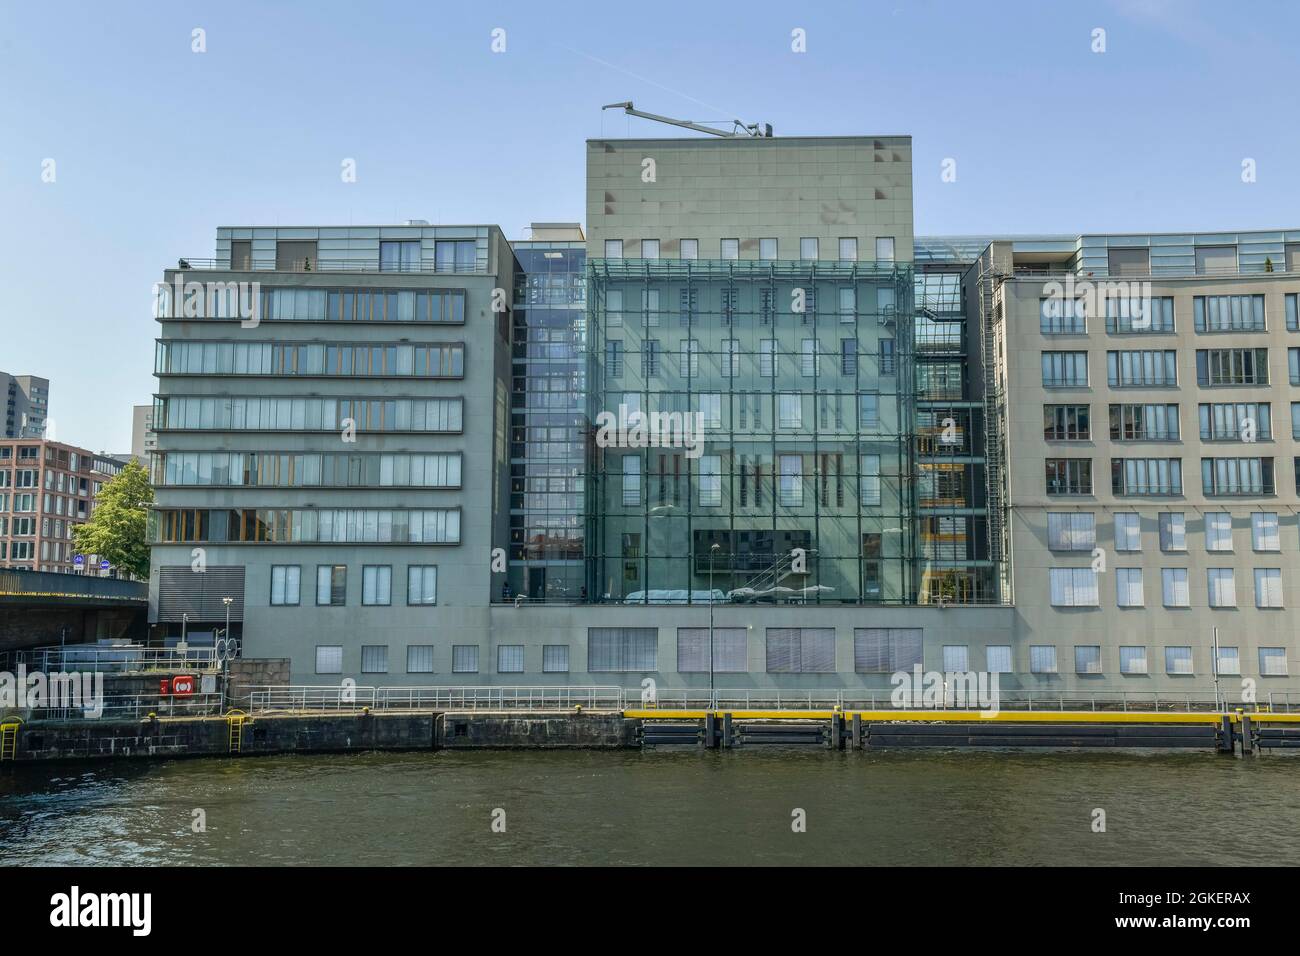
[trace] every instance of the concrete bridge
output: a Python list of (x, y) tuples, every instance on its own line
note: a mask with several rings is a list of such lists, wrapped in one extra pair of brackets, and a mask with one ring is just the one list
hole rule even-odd
[(0, 651), (52, 645), (86, 643), (109, 638), (130, 638), (141, 641), (147, 636), (148, 583), (84, 575), (0, 569)]

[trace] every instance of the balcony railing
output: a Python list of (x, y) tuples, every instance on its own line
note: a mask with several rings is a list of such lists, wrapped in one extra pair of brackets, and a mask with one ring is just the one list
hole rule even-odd
[(473, 274), (481, 272), (476, 264), (423, 262), (413, 263), (383, 263), (378, 259), (302, 259), (283, 264), (274, 259), (255, 258), (235, 263), (222, 259), (186, 257), (178, 260), (177, 270), (254, 272), (265, 271), (303, 273), (320, 273)]

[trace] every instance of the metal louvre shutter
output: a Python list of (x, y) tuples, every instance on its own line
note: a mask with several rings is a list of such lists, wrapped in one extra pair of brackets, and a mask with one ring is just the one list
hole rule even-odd
[[(718, 673), (743, 673), (747, 671), (747, 628), (715, 628), (713, 643), (713, 672)], [(709, 628), (688, 627), (678, 628), (678, 641), (677, 672), (682, 673), (706, 673), (709, 669)]]
[(766, 669), (768, 673), (799, 673), (800, 654), (799, 628), (768, 628), (766, 635)]
[(854, 669), (856, 673), (888, 673), (892, 671), (890, 664), (888, 629), (880, 628), (856, 628), (854, 634)]
[(656, 628), (588, 628), (588, 672), (614, 672), (653, 671), (657, 669), (657, 642), (658, 632)]
[(834, 628), (821, 628), (809, 629), (801, 630), (801, 673), (834, 673), (836, 669), (835, 632)]
[(856, 628), (854, 634), (854, 669), (856, 673), (892, 673), (902, 670), (910, 670), (914, 665), (922, 664), (923, 636), (925, 631), (921, 628)]
[(157, 623), (180, 622), (187, 613), (191, 623), (225, 621), (226, 609), (222, 599), (227, 596), (233, 599), (230, 609), (230, 621), (243, 622), (245, 568), (241, 566), (227, 567), (208, 566), (204, 572), (193, 571), (190, 566), (160, 567), (159, 579)]

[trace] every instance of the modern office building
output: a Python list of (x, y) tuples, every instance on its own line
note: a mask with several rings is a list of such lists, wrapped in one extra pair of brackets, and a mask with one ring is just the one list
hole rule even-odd
[(46, 432), (49, 404), (49, 380), (31, 375), (11, 375), (0, 371), (0, 393), (6, 397), (3, 438), (44, 438)]
[(1219, 627), (1220, 679), (1256, 678), (1262, 693), (1291, 691), (1296, 570), (1300, 412), (1285, 431), (1290, 386), (1300, 383), (1300, 232), (1130, 236), (914, 237), (908, 137), (738, 137), (589, 141), (586, 224), (534, 223), (529, 239), (508, 243), (495, 227), (220, 228), (214, 260), (187, 259), (164, 275), (180, 301), (245, 294), (258, 310), (174, 308), (159, 321), (151, 618), (159, 641), (222, 627), (227, 604), (247, 657), (289, 658), (294, 682), (390, 684), (591, 684), (757, 690), (887, 690), (896, 670), (998, 671), (1004, 690), (1053, 694), (1211, 693), (1214, 628)]
[(149, 468), (152, 457), (157, 448), (157, 438), (153, 428), (153, 418), (154, 408), (153, 404), (132, 406), (132, 438), (130, 458)]
[(101, 568), (100, 556), (77, 554), (73, 544), (73, 529), (91, 517), (97, 496), (104, 483), (120, 470), (120, 463), (74, 446), (41, 439), (0, 439), (0, 568), (111, 575), (113, 568)]

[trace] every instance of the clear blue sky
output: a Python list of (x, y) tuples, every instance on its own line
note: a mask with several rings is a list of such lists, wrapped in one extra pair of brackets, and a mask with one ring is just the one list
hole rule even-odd
[[(1300, 128), (1296, 86), (1300, 13), (1294, 2), (958, 2), (903, 0), (606, 3), (292, 2), (0, 2), (0, 369), (49, 377), (57, 438), (97, 450), (128, 449), (131, 405), (151, 400), (154, 326), (149, 309), (151, 284), (180, 256), (211, 257), (217, 224), (376, 223), (418, 218), (451, 223), (495, 222), (514, 238), (529, 221), (582, 219), (585, 138), (665, 134), (669, 129), (598, 110), (601, 104), (629, 99), (651, 111), (698, 120), (770, 121), (779, 134), (912, 134), (918, 234), (1300, 228)], [(807, 53), (790, 52), (792, 29), (807, 30)], [(341, 182), (340, 162), (356, 158), (358, 182)], [(191, 30), (206, 29), (207, 53), (191, 53)], [(1242, 184), (1241, 161), (1257, 160), (1258, 182)], [(941, 183), (940, 163), (955, 158), (957, 182)], [(506, 53), (491, 52), (491, 30), (506, 29)], [(1106, 29), (1106, 53), (1092, 53), (1092, 30)], [(56, 182), (41, 183), (42, 161), (55, 159)]]

